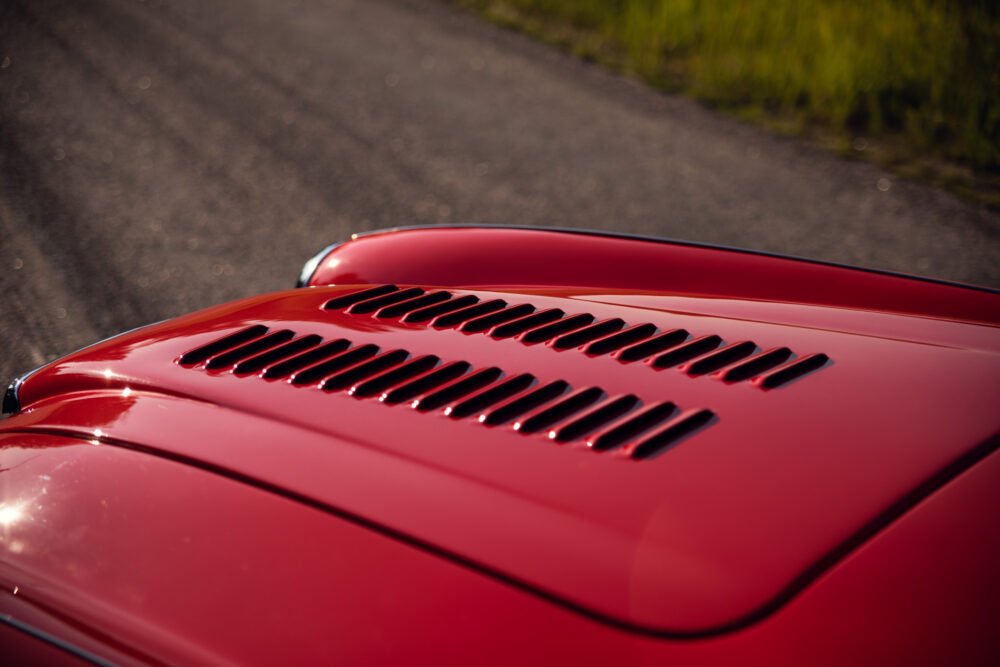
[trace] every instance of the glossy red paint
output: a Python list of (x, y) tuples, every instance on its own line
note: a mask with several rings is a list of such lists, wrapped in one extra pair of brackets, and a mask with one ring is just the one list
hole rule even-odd
[(676, 295), (841, 307), (856, 310), (895, 312), (998, 324), (1000, 316), (996, 293), (989, 290), (732, 249), (615, 236), (571, 230), (531, 230), (511, 228), (468, 228), (430, 227), (371, 233), (340, 245), (322, 259), (307, 284), (397, 283), (448, 286), (530, 286), (579, 287), (663, 292)]
[(410, 664), (462, 665), (559, 664), (838, 665), (851, 664), (995, 664), (1000, 655), (996, 638), (998, 586), (995, 571), (1000, 545), (1000, 509), (995, 498), (1000, 456), (994, 454), (925, 501), (794, 598), (779, 612), (740, 631), (694, 641), (660, 639), (623, 631), (549, 603), (533, 595), (336, 517), (199, 469), (123, 448), (46, 435), (16, 434), (0, 438), (5, 471), (4, 496), (33, 499), (21, 520), (6, 527), (0, 601), (4, 612), (117, 664), (386, 664), (404, 656)]
[[(905, 279), (812, 265), (834, 285), (871, 281), (867, 307), (832, 306), (851, 294), (828, 295), (815, 303), (768, 283), (790, 260), (751, 256), (729, 291), (671, 291), (664, 282), (642, 290), (614, 282), (640, 264), (609, 249), (607, 264), (590, 277), (574, 268), (579, 251), (566, 251), (563, 275), (555, 268), (534, 288), (510, 282), (485, 288), (469, 275), (452, 294), (754, 344), (759, 351), (787, 348), (802, 357), (821, 352), (831, 360), (816, 371), (772, 390), (724, 375), (739, 359), (701, 376), (691, 364), (662, 368), (601, 354), (322, 306), (367, 286), (341, 285), (274, 294), (222, 306), (115, 338), (61, 360), (31, 376), (20, 389), (24, 411), (0, 424), (0, 488), (6, 508), (0, 587), (20, 593), (0, 598), (0, 611), (114, 662), (381, 663), (403, 655), (417, 664), (915, 664), (960, 656), (967, 664), (999, 658), (1000, 556), (996, 395), (1000, 395), (1000, 340), (996, 334), (997, 294), (913, 281), (912, 290), (968, 294), (927, 306), (874, 307)], [(572, 388), (600, 386), (608, 395), (635, 395), (646, 405), (675, 402), (679, 412), (710, 409), (713, 422), (652, 459), (590, 449), (597, 432), (562, 443), (438, 410), (427, 413), (343, 390), (321, 391), (322, 376), (301, 387), (231, 369), (177, 364), (183, 353), (252, 325), (470, 364), (473, 369), (497, 366), (509, 377), (531, 373), (537, 387), (563, 380)], [(425, 252), (392, 255), (393, 241), (379, 261), (391, 269), (359, 263), (397, 235), (420, 251), (416, 237), (432, 233), (379, 234), (340, 247), (322, 263), (315, 279), (454, 286), (472, 268), (455, 261), (450, 273), (424, 264)], [(478, 258), (483, 237), (470, 231), (440, 230), (455, 257)], [(628, 241), (673, 267), (677, 246)], [(482, 267), (482, 282), (501, 275), (499, 262)], [(565, 235), (536, 233), (538, 247)], [(759, 271), (763, 292), (749, 293)]]

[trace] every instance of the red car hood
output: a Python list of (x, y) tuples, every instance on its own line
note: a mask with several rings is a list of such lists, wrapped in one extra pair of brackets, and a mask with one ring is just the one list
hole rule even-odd
[[(448, 299), (500, 300), (614, 324), (605, 335), (650, 323), (661, 333), (684, 329), (690, 342), (717, 335), (716, 347), (659, 368), (648, 361), (670, 350), (633, 362), (585, 345), (597, 340), (547, 338), (540, 342), (490, 334), (490, 327), (406, 320), (411, 307), (351, 313), (351, 299), (335, 301), (367, 286), (314, 287), (241, 301), (133, 332), (72, 355), (30, 377), (21, 388), (20, 428), (74, 433), (156, 452), (208, 468), (335, 512), (605, 620), (631, 628), (682, 635), (712, 634), (761, 617), (811, 581), (833, 563), (994, 445), (1000, 389), (1000, 343), (993, 326), (817, 305), (591, 289), (449, 290)], [(470, 391), (425, 410), (413, 408), (409, 399), (379, 400), (419, 375), (391, 377), (366, 385), (378, 370), (428, 357), (478, 370), (495, 368), (521, 392), (501, 401)], [(376, 345), (370, 370), (342, 376), (336, 386), (261, 377), (261, 367), (235, 365), (268, 350), (265, 338), (284, 345), (310, 335), (312, 344)], [(560, 423), (527, 434), (514, 429), (530, 415), (511, 403), (543, 387), (562, 388), (559, 400), (594, 387), (607, 399), (571, 413), (582, 425), (560, 432)], [(615, 402), (635, 416), (631, 428), (616, 431), (590, 409)], [(776, 350), (783, 361), (731, 369)], [(210, 349), (203, 348), (233, 334), (243, 337)]]

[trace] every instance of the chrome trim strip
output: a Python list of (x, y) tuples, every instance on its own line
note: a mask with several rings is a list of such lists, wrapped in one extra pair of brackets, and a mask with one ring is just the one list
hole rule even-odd
[(0, 419), (6, 418), (20, 411), (21, 407), (19, 395), (20, 388), (27, 379), (36, 373), (50, 365), (57, 363), (64, 358), (89, 348), (137, 331), (160, 324), (169, 320), (165, 319), (134, 327), (127, 330), (101, 339), (78, 348), (32, 370), (17, 377), (9, 383), (4, 393), (0, 410)]
[[(306, 287), (321, 262), (325, 259), (327, 255), (346, 241), (341, 241), (330, 244), (321, 250), (308, 260), (306, 261), (301, 270), (297, 281), (295, 287), (298, 288)], [(352, 235), (351, 240), (357, 237), (357, 235)]]
[(110, 662), (55, 636), (16, 619), (6, 613), (0, 616), (0, 622), (14, 629), (81, 659), (101, 667), (115, 667), (115, 663)]
[(17, 413), (21, 408), (19, 397), (19, 391), (21, 386), (27, 378), (39, 370), (42, 366), (39, 367), (25, 373), (11, 381), (7, 386), (2, 399), (2, 407), (0, 407), (0, 420)]
[(544, 231), (669, 244), (683, 246), (727, 251), (773, 258), (804, 262), (812, 264), (925, 282), (947, 286), (974, 290), (994, 294), (1000, 294), (1000, 289), (924, 276), (903, 273), (889, 270), (861, 267), (825, 260), (807, 258), (793, 255), (714, 244), (619, 232), (566, 227), (553, 227), (522, 225), (478, 224), (433, 224), (431, 225), (410, 225), (364, 231), (352, 234), (350, 238), (332, 244), (319, 253), (320, 257), (306, 281), (299, 286), (305, 286), (317, 267), (327, 255), (341, 245), (360, 238), (401, 231), (440, 229), (510, 229), (530, 231)]

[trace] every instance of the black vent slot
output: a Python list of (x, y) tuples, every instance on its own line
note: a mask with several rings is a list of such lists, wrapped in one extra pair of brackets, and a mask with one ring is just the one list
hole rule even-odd
[(515, 319), (520, 318), (533, 312), (535, 308), (527, 304), (516, 305), (495, 312), (477, 317), (464, 323), (460, 328), (461, 331), (474, 333), (486, 331), (496, 326)]
[(285, 330), (268, 334), (225, 352), (211, 357), (206, 363), (206, 368), (212, 370), (221, 369), (233, 366), (239, 362), (253, 357), (262, 352), (287, 342), (294, 337), (293, 331)]
[(298, 371), (291, 376), (291, 382), (296, 385), (304, 385), (313, 384), (332, 374), (376, 355), (380, 349), (376, 346), (371, 344), (364, 344), (335, 355), (331, 358)]
[(203, 362), (217, 355), (238, 347), (267, 333), (268, 328), (262, 325), (255, 325), (185, 353), (179, 359), (180, 364), (186, 366), (192, 366)]
[(384, 285), (363, 290), (334, 298), (325, 303), (324, 308), (329, 309), (337, 309), (346, 308), (362, 301), (378, 297), (390, 293), (399, 291), (398, 287), (394, 285)]
[(539, 387), (524, 391), (496, 407), (480, 415), (480, 421), (488, 425), (498, 425), (514, 419), (551, 401), (565, 393), (570, 386), (564, 381), (558, 380)]
[(409, 357), (408, 353), (402, 350), (395, 350), (379, 354), (373, 358), (362, 363), (355, 364), (346, 369), (327, 377), (320, 386), (325, 391), (341, 390), (350, 388), (353, 384), (364, 381), (405, 361)]
[(604, 427), (620, 418), (642, 402), (635, 395), (625, 395), (608, 399), (584, 414), (559, 427), (552, 429), (549, 433), (549, 437), (558, 441), (564, 441), (575, 440), (599, 428)]
[(408, 313), (402, 317), (402, 322), (413, 323), (421, 323), (429, 321), (440, 315), (456, 311), (475, 304), (479, 301), (477, 297), (470, 295), (450, 299), (434, 305), (423, 307)]
[(579, 347), (590, 342), (607, 336), (621, 329), (624, 325), (624, 321), (618, 318), (606, 320), (558, 337), (553, 342), (553, 347), (560, 349), (565, 349)]
[(710, 410), (695, 410), (680, 415), (647, 437), (627, 446), (622, 452), (635, 459), (643, 459), (658, 455), (677, 444), (683, 439), (708, 426), (718, 419)]
[(455, 418), (463, 418), (477, 413), (504, 400), (530, 386), (535, 383), (535, 378), (529, 374), (521, 374), (503, 379), (469, 397), (463, 399), (448, 406), (445, 410), (445, 414)]
[(553, 309), (547, 309), (518, 319), (514, 321), (494, 328), (490, 333), (491, 336), (497, 338), (507, 338), (516, 336), (524, 332), (550, 323), (561, 319), (564, 315), (563, 310)]
[(388, 306), (422, 295), (425, 292), (419, 288), (408, 288), (391, 292), (387, 294), (366, 299), (355, 303), (347, 308), (347, 312), (353, 314), (364, 314), (373, 313)]
[(785, 346), (769, 350), (728, 368), (722, 375), (723, 380), (731, 382), (739, 382), (764, 373), (782, 364), (792, 356), (791, 350)]
[(401, 317), (430, 306), (443, 302), (449, 301), (451, 297), (450, 293), (446, 292), (434, 292), (416, 296), (395, 304), (383, 307), (375, 312), (375, 317), (382, 319)]
[(672, 402), (664, 402), (648, 406), (615, 425), (597, 432), (588, 439), (588, 445), (595, 449), (602, 451), (619, 446), (653, 427), (661, 424), (678, 410)]
[(382, 393), (387, 389), (401, 384), (414, 376), (425, 372), (435, 367), (440, 360), (437, 356), (427, 355), (415, 359), (391, 369), (352, 388), (351, 393), (363, 397), (367, 397)]
[(639, 341), (650, 338), (658, 331), (654, 325), (647, 323), (632, 326), (616, 334), (594, 341), (584, 348), (585, 353), (593, 355), (600, 355), (612, 353)]
[(282, 360), (296, 355), (319, 344), (323, 338), (317, 335), (307, 335), (269, 350), (243, 361), (236, 363), (233, 370), (237, 375), (246, 375), (256, 373)]
[(453, 327), (491, 312), (503, 309), (508, 304), (501, 300), (493, 300), (479, 303), (478, 303), (435, 317), (430, 323), (432, 327), (439, 328)]
[(582, 410), (604, 396), (604, 392), (600, 388), (594, 387), (589, 387), (571, 393), (563, 399), (550, 406), (543, 407), (528, 415), (514, 424), (514, 429), (524, 433), (536, 433), (557, 423)]
[(587, 313), (568, 314), (559, 309), (538, 310), (532, 303), (509, 304), (500, 298), (482, 302), (474, 295), (456, 296), (446, 291), (428, 292), (416, 287), (402, 288), (395, 285), (384, 285), (365, 289), (327, 300), (324, 309), (343, 310), (353, 315), (370, 315), (382, 319), (399, 318), (403, 323), (427, 325), (437, 329), (456, 328), (465, 333), (482, 333), (496, 339), (515, 338), (525, 344), (544, 343), (556, 349), (577, 349), (590, 356), (610, 355), (624, 363), (643, 361), (654, 369), (676, 368), (692, 377), (713, 374), (728, 383), (752, 380), (753, 384), (765, 388), (779, 387), (827, 365), (826, 355), (807, 355), (796, 361), (795, 354), (783, 346), (759, 353), (759, 349), (753, 341), (728, 343), (714, 333), (695, 336), (683, 329), (661, 331), (651, 323), (630, 325), (618, 317), (595, 323), (595, 317)]
[(455, 379), (460, 377), (471, 369), (471, 365), (466, 362), (458, 361), (443, 365), (407, 383), (387, 391), (382, 396), (383, 401), (390, 404), (394, 404), (413, 399)]
[(719, 350), (703, 356), (687, 364), (684, 370), (691, 375), (702, 375), (716, 371), (752, 355), (757, 349), (754, 343), (747, 341), (731, 344)]
[(824, 354), (815, 354), (802, 357), (783, 365), (758, 378), (754, 382), (767, 389), (772, 389), (798, 379), (805, 375), (821, 368), (828, 364), (830, 358)]
[(417, 410), (426, 411), (442, 408), (452, 402), (477, 391), (494, 382), (504, 374), (496, 366), (476, 371), (457, 379), (434, 391), (414, 400), (413, 405)]
[(561, 319), (547, 325), (529, 330), (520, 335), (520, 340), (529, 343), (535, 343), (549, 341), (567, 332), (576, 330), (589, 324), (595, 319), (592, 315), (584, 314), (578, 314)]
[(706, 335), (687, 342), (657, 356), (650, 362), (654, 367), (663, 368), (676, 366), (717, 348), (722, 343), (722, 339), (715, 335)]
[(326, 343), (273, 365), (266, 367), (263, 373), (263, 377), (269, 379), (279, 379), (286, 378), (298, 371), (322, 360), (344, 351), (350, 346), (350, 342), (342, 338)]
[[(629, 362), (646, 359), (665, 350), (676, 347), (688, 339), (690, 335), (685, 329), (675, 329), (655, 335), (652, 335), (648, 338), (623, 349), (615, 355), (619, 360)], [(656, 330), (654, 325), (650, 325), (653, 334)]]
[[(577, 441), (595, 451), (614, 450), (629, 458), (647, 458), (662, 451), (716, 419), (709, 410), (697, 410), (681, 413), (671, 401), (645, 405), (639, 397), (631, 394), (609, 397), (599, 386), (575, 390), (564, 380), (541, 382), (529, 373), (509, 374), (496, 367), (475, 369), (466, 361), (443, 362), (437, 355), (413, 357), (404, 349), (384, 350), (373, 344), (357, 344), (342, 338), (324, 343), (319, 335), (298, 336), (290, 330), (271, 331), (259, 324), (224, 337), (182, 355), (177, 363), (188, 368), (202, 368), (216, 376), (225, 369), (244, 379), (255, 375), (262, 380), (286, 379), (287, 385), (346, 393), (360, 399), (377, 398), (388, 405), (406, 404), (420, 412), (438, 411), (454, 420), (473, 418), (485, 427), (506, 428), (523, 435), (545, 433), (551, 441), (565, 443)], [(827, 360), (819, 358), (773, 367), (778, 356), (771, 350), (766, 358), (775, 385), (788, 382)], [(622, 327), (622, 322), (611, 320), (601, 333)], [(578, 331), (594, 328), (577, 317)], [(398, 290), (373, 296), (376, 300), (405, 291)]]

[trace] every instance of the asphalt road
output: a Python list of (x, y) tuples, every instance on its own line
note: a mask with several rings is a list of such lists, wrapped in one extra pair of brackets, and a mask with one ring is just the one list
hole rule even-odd
[(762, 132), (582, 63), (433, 0), (229, 0), (214, 2), (4, 0), (0, 13), (0, 379), (119, 331), (238, 297), (291, 286), (304, 259), (326, 244), (357, 230), (418, 223), (485, 222), (612, 229), (748, 247), (996, 286), (1000, 284), (1000, 217), (928, 188), (903, 182), (866, 164), (849, 162)]

